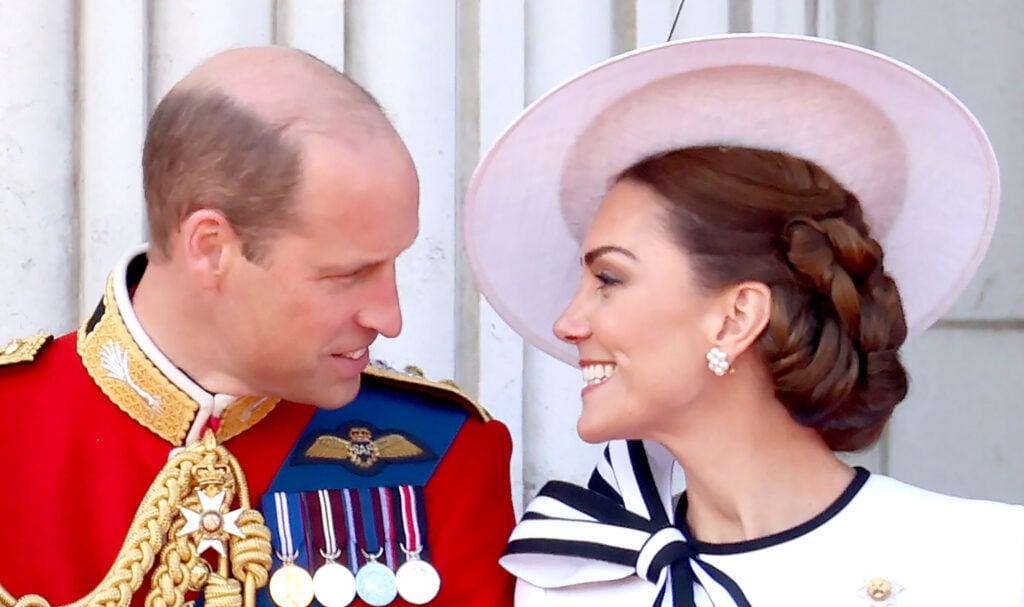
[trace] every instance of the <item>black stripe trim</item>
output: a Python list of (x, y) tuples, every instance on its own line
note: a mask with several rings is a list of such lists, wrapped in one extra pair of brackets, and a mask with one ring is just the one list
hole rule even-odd
[(686, 515), (687, 501), (685, 492), (681, 497), (676, 509), (676, 523), (697, 554), (727, 555), (753, 551), (770, 547), (790, 541), (809, 533), (831, 520), (853, 500), (870, 477), (870, 472), (862, 467), (855, 467), (855, 477), (839, 497), (821, 513), (804, 523), (790, 529), (764, 537), (739, 542), (725, 543), (707, 543), (694, 539), (686, 523)]
[[(596, 466), (590, 477), (588, 484), (588, 488), (601, 494), (624, 506), (624, 501), (622, 497), (618, 492), (604, 477), (600, 472), (599, 466)], [(611, 467), (610, 446), (606, 446), (602, 453), (602, 457), (607, 464)]]
[[(699, 583), (692, 568), (692, 563), (689, 559), (675, 564), (670, 570), (671, 576), (671, 588), (674, 607), (696, 607), (696, 595), (695, 588)], [(668, 588), (670, 584), (666, 584), (663, 588)]]
[(630, 440), (627, 444), (629, 454), (636, 479), (647, 509), (656, 528), (661, 528), (670, 524), (669, 520), (661, 501), (643, 442), (639, 440)]
[(647, 532), (659, 529), (663, 526), (652, 526), (651, 522), (639, 515), (623, 508), (621, 504), (582, 487), (561, 481), (549, 481), (537, 495), (552, 498), (578, 510), (602, 523), (612, 525), (628, 527)]
[(588, 482), (588, 488), (593, 491), (602, 495), (622, 506), (625, 505), (621, 496), (605, 479), (596, 469)]
[(657, 583), (658, 577), (662, 569), (676, 562), (689, 561), (694, 555), (693, 549), (686, 542), (680, 541), (676, 541), (665, 545), (658, 552), (651, 561), (646, 573), (647, 579), (653, 583)]
[(666, 591), (668, 585), (663, 585), (660, 589), (658, 593), (652, 606), (655, 607), (659, 607), (665, 599)]
[(635, 568), (636, 552), (603, 544), (572, 540), (542, 539), (517, 539), (509, 542), (506, 548), (505, 554), (546, 554), (556, 556), (568, 556), (601, 561)]
[(723, 572), (715, 567), (703, 561), (696, 560), (697, 565), (701, 567), (713, 580), (726, 590), (738, 607), (751, 607), (751, 604), (739, 586), (733, 579)]

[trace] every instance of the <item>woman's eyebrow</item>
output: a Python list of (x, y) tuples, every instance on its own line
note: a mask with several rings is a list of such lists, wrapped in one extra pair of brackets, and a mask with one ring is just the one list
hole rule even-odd
[(611, 245), (603, 245), (590, 250), (583, 256), (582, 261), (584, 266), (590, 266), (597, 258), (610, 253), (618, 253), (636, 261), (636, 256), (630, 251), (622, 247)]

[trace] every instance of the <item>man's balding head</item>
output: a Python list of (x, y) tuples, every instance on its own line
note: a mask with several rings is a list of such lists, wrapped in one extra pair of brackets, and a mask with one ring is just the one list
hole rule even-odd
[(297, 229), (301, 223), (293, 198), (301, 180), (303, 152), (309, 137), (324, 137), (356, 150), (371, 142), (402, 146), (400, 139), (373, 97), (350, 79), (319, 59), (297, 50), (281, 47), (255, 47), (225, 51), (202, 63), (171, 89), (156, 109), (150, 121), (145, 144), (143, 164), (152, 258), (165, 258), (170, 254), (169, 243), (182, 220), (197, 209), (208, 208), (222, 212), (243, 241), (246, 257), (257, 262), (264, 254), (267, 239), (285, 230)]

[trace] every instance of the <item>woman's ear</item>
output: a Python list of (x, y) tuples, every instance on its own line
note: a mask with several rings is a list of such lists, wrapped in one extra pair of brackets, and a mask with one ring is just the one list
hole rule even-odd
[(772, 300), (771, 290), (766, 284), (755, 281), (746, 281), (724, 289), (719, 296), (723, 313), (721, 323), (713, 345), (728, 353), (729, 359), (734, 360), (749, 348), (760, 336), (767, 326), (771, 316)]
[(224, 215), (219, 211), (206, 208), (193, 212), (180, 223), (181, 246), (188, 271), (194, 276), (201, 287), (207, 289), (216, 289), (227, 269), (241, 251), (239, 238)]

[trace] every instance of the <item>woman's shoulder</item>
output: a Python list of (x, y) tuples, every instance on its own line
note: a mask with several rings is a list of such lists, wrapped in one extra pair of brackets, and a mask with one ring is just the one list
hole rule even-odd
[(882, 475), (872, 475), (864, 487), (860, 499), (851, 504), (851, 513), (864, 521), (871, 521), (870, 526), (886, 537), (901, 538), (899, 544), (925, 551), (942, 545), (943, 551), (956, 550), (975, 550), (989, 554), (1010, 556), (1024, 565), (1024, 506), (983, 499), (975, 499), (953, 496), (922, 488)]
[(884, 509), (891, 516), (905, 516), (917, 520), (918, 524), (941, 523), (949, 524), (957, 520), (971, 521), (978, 518), (985, 519), (975, 521), (979, 523), (987, 521), (992, 524), (1004, 524), (1019, 525), (1024, 531), (1024, 506), (983, 499), (959, 497), (925, 489), (884, 475), (872, 474), (862, 492), (862, 501), (866, 507)]
[(752, 604), (778, 604), (779, 580), (787, 578), (794, 571), (816, 570), (815, 575), (802, 582), (802, 599), (791, 604), (861, 605), (873, 582), (883, 584), (893, 596), (892, 604), (909, 607), (962, 604), (1017, 607), (1024, 604), (1024, 506), (946, 495), (873, 473), (850, 502), (823, 525), (795, 540), (741, 555), (705, 558), (734, 578), (745, 591)]

